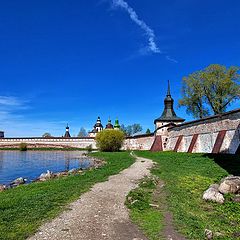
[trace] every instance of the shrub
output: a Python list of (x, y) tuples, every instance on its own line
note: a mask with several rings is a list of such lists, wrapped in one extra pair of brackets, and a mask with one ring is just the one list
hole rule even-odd
[(88, 153), (92, 152), (93, 148), (92, 150), (92, 144), (91, 144), (87, 146), (86, 149)]
[(107, 129), (100, 132), (98, 133), (96, 137), (96, 144), (98, 148), (100, 151), (109, 152), (119, 151), (123, 144), (124, 138), (124, 134), (122, 131), (118, 130), (113, 130)]
[(27, 144), (25, 143), (20, 143), (19, 147), (20, 151), (27, 151)]

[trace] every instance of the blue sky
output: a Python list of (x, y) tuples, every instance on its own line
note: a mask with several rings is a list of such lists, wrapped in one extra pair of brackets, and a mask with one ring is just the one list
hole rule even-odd
[[(227, 66), (240, 65), (240, 22), (239, 18), (240, 2), (236, 0), (171, 0), (167, 1), (159, 0), (111, 0), (90, 0), (86, 1), (68, 0), (59, 0), (25, 1), (12, 0), (1, 2), (0, 13), (0, 76), (1, 81), (0, 96), (0, 129), (5, 131), (6, 136), (40, 136), (45, 132), (49, 132), (56, 136), (64, 134), (66, 123), (69, 123), (72, 135), (76, 135), (81, 127), (90, 130), (99, 115), (105, 125), (109, 116), (114, 120), (117, 116), (123, 124), (139, 123), (145, 128), (154, 129), (153, 120), (161, 115), (163, 108), (163, 100), (166, 94), (167, 80), (171, 81), (172, 94), (175, 100), (175, 106), (181, 95), (181, 78), (212, 63), (223, 64)], [(185, 108), (175, 109), (178, 115), (190, 120), (190, 116), (186, 115)], [(239, 103), (234, 103), (231, 108), (236, 108)]]

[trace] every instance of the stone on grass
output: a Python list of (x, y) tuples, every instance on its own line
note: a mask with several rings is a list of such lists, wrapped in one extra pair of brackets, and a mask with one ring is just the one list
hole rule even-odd
[(213, 232), (211, 230), (207, 229), (206, 228), (204, 232), (206, 239), (210, 240), (213, 239)]
[(53, 178), (54, 174), (50, 171), (48, 169), (46, 173), (42, 173), (39, 177), (39, 181), (45, 181), (50, 179)]
[(240, 176), (229, 176), (225, 178), (221, 181), (221, 182), (218, 190), (222, 193), (224, 194), (231, 193), (235, 194), (239, 192), (240, 192)]
[(4, 185), (0, 185), (0, 192), (4, 191), (5, 189), (6, 191), (6, 186)]
[(203, 197), (203, 199), (207, 201), (211, 201), (219, 203), (224, 203), (224, 198), (223, 194), (222, 194), (218, 191), (219, 185), (217, 184), (213, 184), (204, 192)]
[(73, 174), (77, 173), (77, 169), (74, 168), (70, 170), (69, 169), (68, 174)]
[(27, 180), (22, 177), (20, 177), (16, 179), (10, 183), (10, 185), (17, 186), (21, 184), (24, 184), (26, 181)]

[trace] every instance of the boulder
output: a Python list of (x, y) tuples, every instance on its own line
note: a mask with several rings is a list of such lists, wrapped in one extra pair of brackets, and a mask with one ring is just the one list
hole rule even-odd
[(213, 184), (204, 192), (203, 197), (203, 199), (207, 201), (211, 201), (219, 203), (224, 203), (224, 198), (223, 194), (220, 193), (218, 189), (219, 187), (219, 185), (217, 184)]
[(45, 181), (50, 179), (54, 177), (54, 174), (50, 171), (48, 169), (46, 173), (42, 173), (39, 177), (39, 179), (38, 177), (39, 181)]
[(204, 232), (206, 239), (210, 240), (213, 239), (213, 232), (211, 230), (207, 229), (206, 228)]
[(67, 176), (68, 174), (69, 173), (65, 171), (63, 172), (59, 172), (54, 175), (57, 177)]
[(26, 181), (27, 180), (22, 177), (20, 177), (16, 179), (10, 183), (10, 185), (17, 186), (21, 184), (24, 184)]
[(69, 169), (68, 174), (73, 174), (77, 173), (77, 169), (74, 168), (70, 170)]
[(4, 185), (0, 185), (0, 192), (4, 191), (5, 189), (6, 191), (6, 186)]
[(218, 190), (223, 194), (231, 193), (235, 194), (239, 192), (240, 192), (240, 176), (229, 176), (225, 178), (221, 181), (221, 182)]

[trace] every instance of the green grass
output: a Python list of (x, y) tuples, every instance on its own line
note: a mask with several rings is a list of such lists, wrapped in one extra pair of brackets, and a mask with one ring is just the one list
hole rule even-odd
[(152, 178), (145, 178), (139, 185), (138, 189), (133, 190), (128, 194), (126, 202), (127, 207), (130, 209), (130, 216), (133, 221), (140, 227), (149, 238), (149, 239), (156, 240), (160, 239), (160, 233), (163, 227), (163, 218), (162, 214), (159, 210), (155, 208), (150, 206), (153, 202), (155, 205), (160, 204), (160, 199), (157, 200), (153, 199), (153, 193), (156, 188), (156, 179)]
[(135, 161), (128, 152), (120, 152), (118, 153), (92, 153), (91, 155), (105, 160), (106, 164), (102, 167), (98, 169), (86, 171), (82, 174), (77, 176), (69, 176), (58, 179), (40, 183), (33, 183), (29, 185), (22, 186), (0, 193), (0, 240), (18, 240), (25, 239), (29, 236), (32, 235), (43, 222), (57, 216), (60, 212), (64, 210), (67, 204), (75, 200), (97, 182), (105, 181), (111, 175), (119, 173), (122, 170), (130, 166)]
[[(230, 201), (231, 196), (228, 196), (226, 201), (223, 205), (204, 201), (202, 199), (203, 192), (213, 183), (218, 182), (221, 178), (230, 174), (240, 175), (240, 157), (231, 155), (213, 155), (178, 153), (168, 152), (158, 153), (146, 152), (136, 152), (137, 155), (143, 157), (151, 159), (155, 161), (157, 165), (152, 171), (153, 174), (161, 178), (166, 184), (165, 189), (167, 196), (167, 201), (169, 209), (173, 214), (174, 218), (174, 223), (178, 230), (182, 233), (189, 239), (200, 240), (204, 239), (204, 231), (206, 228), (211, 230), (215, 233), (220, 233), (221, 236), (215, 236), (214, 239), (219, 239), (223, 240), (230, 239), (240, 239), (237, 235), (240, 233), (240, 204)], [(145, 227), (145, 232), (147, 232), (150, 227)], [(149, 239), (156, 239), (149, 235)], [(143, 211), (143, 220), (146, 213)], [(153, 219), (158, 220), (159, 216)], [(139, 225), (141, 226), (142, 222)]]

